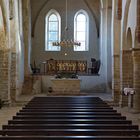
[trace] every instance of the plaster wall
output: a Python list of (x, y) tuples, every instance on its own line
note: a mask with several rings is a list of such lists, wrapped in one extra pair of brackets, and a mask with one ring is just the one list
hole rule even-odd
[(131, 0), (130, 5), (131, 6), (127, 7), (126, 6), (127, 0), (123, 0), (122, 3), (123, 3), (122, 6), (122, 18), (123, 20), (126, 15), (125, 14), (125, 10), (128, 8), (129, 10), (128, 11), (128, 15), (127, 24), (125, 28), (125, 25), (123, 25), (125, 29), (126, 28), (126, 33), (125, 34), (127, 37), (127, 32), (129, 27), (130, 27), (132, 35), (132, 48), (136, 47), (135, 46), (135, 36), (136, 32), (137, 20), (137, 0)]
[(129, 27), (131, 28), (132, 36), (132, 48), (136, 47), (135, 46), (135, 36), (136, 32), (137, 20), (137, 0), (131, 0), (129, 11), (128, 16), (128, 18), (127, 31)]
[[(64, 60), (86, 60), (88, 61), (88, 65), (90, 65), (91, 56), (97, 59), (99, 59), (99, 50), (97, 34), (97, 29), (95, 24), (95, 20), (92, 15), (92, 14), (87, 6), (83, 0), (79, 0), (79, 3), (75, 3), (75, 1), (74, 0), (68, 1), (68, 24), (69, 30), (68, 35), (69, 39), (73, 38), (73, 29), (74, 25), (73, 21), (75, 13), (79, 10), (82, 9), (86, 10), (89, 16), (89, 51), (83, 52), (75, 52), (74, 53), (73, 48), (61, 48), (63, 49), (59, 52), (49, 52), (45, 51), (45, 17), (47, 13), (51, 8), (55, 9), (60, 13), (61, 17), (61, 22), (62, 20), (61, 26), (62, 34), (63, 32), (65, 27), (65, 0), (60, 0), (58, 1), (54, 0), (50, 0), (52, 1), (48, 1), (41, 11), (36, 22), (35, 27), (34, 37), (32, 39), (32, 64), (34, 60), (36, 61), (37, 65), (41, 64), (41, 62), (51, 58), (61, 60), (61, 59)], [(36, 0), (33, 5), (32, 3), (32, 9), (35, 10), (35, 7), (38, 7), (37, 2)], [(36, 15), (32, 14), (33, 19), (36, 17), (34, 16)], [(68, 55), (66, 56), (63, 54), (67, 53)], [(34, 12), (33, 10), (32, 13)], [(62, 35), (63, 38), (63, 33)]]

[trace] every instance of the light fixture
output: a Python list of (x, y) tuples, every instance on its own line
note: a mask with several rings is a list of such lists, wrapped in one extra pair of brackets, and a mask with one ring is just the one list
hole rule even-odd
[(72, 38), (70, 41), (67, 37), (68, 27), (67, 23), (69, 22), (67, 21), (68, 17), (67, 15), (68, 9), (68, 1), (66, 0), (66, 24), (64, 32), (65, 39), (63, 39), (63, 40), (59, 42), (60, 41), (52, 42), (53, 47), (54, 46), (58, 46), (65, 47), (80, 46), (81, 46), (81, 43), (77, 41), (73, 41)]

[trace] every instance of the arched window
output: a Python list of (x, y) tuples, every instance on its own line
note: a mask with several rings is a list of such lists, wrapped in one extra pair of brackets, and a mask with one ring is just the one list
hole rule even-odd
[(74, 40), (75, 40), (81, 43), (81, 45), (79, 46), (74, 46), (74, 51), (88, 51), (89, 37), (88, 38), (89, 30), (88, 32), (89, 24), (89, 18), (87, 12), (84, 10), (80, 10), (75, 14), (74, 21)]
[(54, 46), (53, 47), (52, 42), (60, 41), (60, 31), (61, 31), (60, 27), (61, 27), (60, 25), (61, 21), (59, 13), (55, 10), (54, 11), (53, 9), (49, 11), (46, 17), (46, 18), (45, 22), (46, 20), (45, 27), (46, 25), (45, 40), (45, 50), (48, 51), (60, 51), (60, 46)]

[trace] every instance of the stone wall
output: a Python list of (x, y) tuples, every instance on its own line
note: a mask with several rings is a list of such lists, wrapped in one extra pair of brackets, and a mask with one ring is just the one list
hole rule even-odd
[(16, 53), (12, 52), (11, 55), (11, 61), (10, 74), (10, 93), (11, 101), (14, 102), (16, 101)]
[(121, 95), (120, 95), (121, 97), (120, 102), (120, 106), (128, 106), (128, 96), (125, 96), (123, 92), (124, 88), (133, 88), (133, 64), (132, 55), (132, 51), (130, 50), (123, 50), (122, 53), (122, 63), (121, 78), (121, 82), (120, 80), (121, 85), (120, 83), (121, 89)]
[(0, 50), (0, 98), (3, 100), (9, 100), (9, 97), (8, 92), (9, 94), (8, 87), (8, 79), (9, 81), (8, 76), (8, 70), (9, 64), (8, 60), (9, 56), (9, 52), (7, 50), (7, 52)]
[(112, 82), (113, 88), (113, 98), (115, 103), (118, 104), (119, 104), (120, 98), (120, 56), (118, 55), (114, 55), (114, 65), (113, 80), (113, 84)]

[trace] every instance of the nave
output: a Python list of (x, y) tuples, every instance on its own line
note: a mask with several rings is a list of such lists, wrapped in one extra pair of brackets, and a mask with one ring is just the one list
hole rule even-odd
[(15, 116), (13, 116), (13, 119), (8, 121), (8, 125), (3, 125), (2, 129), (0, 132), (0, 140), (59, 140), (136, 140), (140, 139), (139, 136), (140, 132), (137, 125), (132, 125), (132, 121), (128, 120), (123, 116), (115, 110), (104, 101), (98, 97), (84, 96), (74, 96), (69, 97), (60, 96), (62, 97), (56, 96), (49, 96), (47, 97), (35, 97), (19, 110)]

